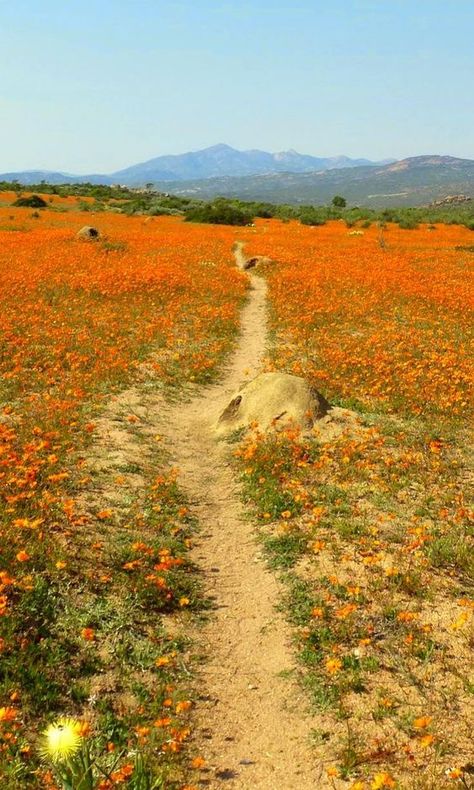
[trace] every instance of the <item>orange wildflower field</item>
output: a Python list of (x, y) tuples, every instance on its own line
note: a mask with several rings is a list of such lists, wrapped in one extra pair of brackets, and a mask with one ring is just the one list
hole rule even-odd
[[(153, 386), (171, 396), (178, 386), (209, 381), (232, 344), (238, 325), (239, 309), (247, 287), (245, 278), (233, 266), (229, 230), (187, 225), (176, 219), (129, 218), (112, 213), (99, 216), (103, 241), (88, 244), (75, 239), (76, 231), (91, 219), (87, 213), (42, 211), (38, 218), (27, 209), (0, 208), (0, 407), (1, 651), (0, 750), (6, 786), (42, 786), (53, 779), (38, 766), (36, 744), (38, 729), (59, 711), (82, 715), (94, 678), (114, 666), (111, 657), (104, 657), (103, 636), (115, 627), (134, 629), (128, 620), (121, 624), (115, 608), (124, 594), (130, 596), (128, 619), (147, 602), (149, 617), (193, 603), (184, 558), (190, 523), (173, 475), (162, 459), (152, 459), (145, 503), (133, 512), (119, 514), (128, 531), (124, 539), (115, 509), (96, 501), (85, 508), (83, 491), (92, 485), (84, 460), (96, 441), (98, 419), (109, 401), (136, 379), (152, 378)], [(153, 727), (153, 746), (171, 754), (179, 751), (187, 730), (181, 721), (188, 708), (171, 681), (175, 661), (169, 654), (172, 649), (158, 627), (150, 639), (149, 654), (135, 659), (159, 674), (154, 695), (142, 689), (143, 705), (133, 712), (120, 710), (104, 694), (93, 712), (105, 737), (98, 750), (111, 751), (104, 788), (123, 781), (121, 771), (122, 747), (144, 739), (144, 726)], [(126, 659), (125, 634), (119, 646), (125, 654), (117, 672), (133, 671), (133, 661)], [(130, 429), (137, 429), (138, 417), (133, 412), (125, 417)], [(133, 649), (145, 638), (139, 629)], [(114, 538), (105, 528), (109, 522), (114, 524)]]
[(320, 715), (314, 745), (335, 788), (401, 787), (410, 788), (472, 787), (472, 746), (474, 675), (474, 542), (472, 494), (473, 264), (472, 231), (450, 225), (406, 231), (394, 226), (350, 230), (338, 221), (316, 228), (266, 221), (255, 232), (247, 231), (250, 252), (271, 256), (277, 263), (266, 267), (274, 341), (268, 366), (305, 376), (336, 406), (345, 407), (314, 431), (314, 441), (291, 431), (271, 437), (249, 437), (238, 452), (245, 489), (260, 521), (262, 540), (272, 564), (282, 569), (287, 585), (288, 618), (294, 626), (302, 679)]
[(472, 286), (473, 252), (473, 233), (464, 227), (439, 225), (430, 231), (427, 226), (407, 232), (392, 224), (382, 231), (375, 226), (365, 230), (348, 230), (342, 223), (334, 222), (313, 229), (294, 223), (269, 222), (261, 225), (255, 244), (248, 252), (268, 255), (279, 262), (278, 270), (268, 273), (271, 303), (276, 314), (275, 327), (281, 341), (274, 346), (277, 367), (313, 378), (330, 397), (377, 411), (469, 417), (473, 406), (471, 385), (474, 377), (472, 346), (472, 315), (474, 295)]
[[(96, 788), (139, 787), (144, 763), (166, 788), (196, 787), (204, 760), (191, 751), (193, 691), (189, 688), (186, 633), (174, 634), (166, 619), (177, 612), (185, 627), (204, 605), (195, 571), (187, 557), (196, 524), (147, 412), (216, 377), (235, 343), (249, 280), (233, 264), (232, 243), (242, 239), (248, 254), (268, 255), (273, 261), (257, 271), (267, 279), (271, 338), (266, 366), (307, 377), (340, 411), (310, 438), (293, 431), (243, 437), (234, 461), (269, 561), (284, 580), (284, 602), (298, 657), (298, 673), (315, 714), (314, 747), (330, 786), (338, 789), (472, 787), (474, 592), (472, 505), (468, 501), (473, 403), (473, 233), (464, 227), (439, 225), (404, 231), (395, 226), (348, 229), (341, 221), (314, 228), (276, 220), (257, 220), (253, 227), (239, 228), (184, 223), (181, 218), (79, 212), (77, 198), (52, 198), (50, 208), (37, 212), (8, 205), (16, 195), (2, 192), (0, 210), (0, 771), (5, 787), (57, 787), (55, 775), (39, 757), (38, 740), (45, 727), (63, 714), (79, 719), (102, 772)], [(111, 434), (133, 443), (135, 455), (119, 459), (106, 483), (104, 454)], [(89, 222), (101, 229), (102, 239), (89, 243), (76, 239), (77, 230)], [(116, 505), (112, 493), (123, 486), (126, 494)]]

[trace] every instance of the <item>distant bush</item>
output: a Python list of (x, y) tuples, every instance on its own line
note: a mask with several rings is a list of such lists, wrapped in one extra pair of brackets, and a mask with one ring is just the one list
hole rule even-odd
[(410, 230), (417, 229), (419, 226), (416, 220), (415, 220), (411, 218), (404, 218), (399, 220), (398, 224), (401, 229), (405, 229)]
[(43, 208), (47, 207), (47, 203), (41, 196), (34, 194), (28, 197), (21, 197), (16, 200), (13, 204), (13, 206), (20, 207), (39, 208)]
[(325, 220), (319, 216), (315, 213), (311, 212), (305, 212), (300, 214), (300, 223), (304, 225), (313, 226), (321, 226), (325, 224)]
[(345, 208), (347, 204), (346, 199), (343, 197), (339, 195), (335, 195), (332, 200), (332, 204), (334, 207), (341, 208)]
[(243, 226), (251, 224), (254, 218), (252, 213), (245, 211), (230, 204), (220, 202), (216, 204), (205, 204), (201, 206), (195, 206), (187, 210), (185, 218), (186, 221), (216, 224)]
[(183, 212), (176, 208), (164, 205), (159, 201), (152, 201), (147, 209), (146, 213), (151, 216), (180, 216)]

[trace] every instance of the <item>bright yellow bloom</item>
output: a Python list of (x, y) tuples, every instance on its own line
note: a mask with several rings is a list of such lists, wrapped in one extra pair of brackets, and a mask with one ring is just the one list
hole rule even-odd
[(396, 783), (392, 777), (388, 773), (383, 772), (375, 774), (371, 786), (371, 790), (381, 790), (381, 788), (395, 788)]
[(48, 727), (43, 734), (43, 744), (40, 751), (44, 758), (49, 758), (54, 764), (66, 761), (77, 753), (81, 746), (82, 737), (81, 732), (81, 722), (70, 718), (62, 718)]

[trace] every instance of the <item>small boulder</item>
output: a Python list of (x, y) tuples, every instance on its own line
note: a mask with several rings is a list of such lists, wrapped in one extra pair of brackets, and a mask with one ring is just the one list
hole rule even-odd
[(297, 427), (304, 431), (310, 431), (317, 420), (322, 419), (332, 407), (327, 400), (303, 378), (280, 372), (270, 372), (261, 374), (245, 385), (235, 395), (220, 416), (216, 428), (218, 434), (223, 435), (242, 428), (247, 428), (257, 424), (260, 430), (281, 430), (290, 426)]
[(243, 270), (248, 270), (264, 264), (274, 263), (269, 257), (258, 255), (260, 256), (255, 256), (247, 257), (244, 252), (244, 243), (239, 241), (234, 243), (233, 247), (233, 251), (237, 267)]
[(272, 263), (271, 259), (265, 256), (255, 256), (245, 260), (242, 267), (245, 271), (256, 267), (257, 266)]
[(99, 230), (91, 226), (85, 226), (79, 230), (76, 235), (76, 238), (86, 241), (91, 241), (100, 240), (101, 234)]

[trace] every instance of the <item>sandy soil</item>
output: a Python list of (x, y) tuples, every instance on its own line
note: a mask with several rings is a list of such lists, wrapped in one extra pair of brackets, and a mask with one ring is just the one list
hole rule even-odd
[[(294, 666), (288, 628), (275, 607), (279, 597), (278, 583), (261, 559), (252, 524), (243, 511), (238, 484), (229, 461), (230, 445), (216, 439), (213, 425), (239, 385), (260, 373), (266, 342), (266, 283), (261, 277), (251, 276), (250, 298), (242, 312), (240, 342), (220, 383), (202, 389), (190, 402), (165, 407), (166, 427), (164, 431), (174, 465), (179, 468), (179, 480), (200, 523), (201, 531), (195, 546), (193, 559), (203, 572), (204, 586), (215, 607), (209, 621), (196, 636), (205, 657), (198, 682), (203, 692), (196, 711), (197, 723), (196, 738), (199, 751), (207, 759), (208, 771), (203, 774), (201, 787), (260, 788), (264, 790), (301, 790), (327, 787), (310, 749), (311, 719), (307, 713), (303, 693), (294, 681), (281, 676)], [(235, 255), (239, 266), (242, 251), (239, 247)]]

